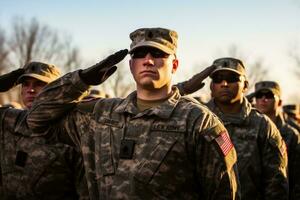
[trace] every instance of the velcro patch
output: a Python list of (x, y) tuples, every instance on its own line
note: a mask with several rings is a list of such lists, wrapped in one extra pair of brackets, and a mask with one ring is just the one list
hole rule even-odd
[(219, 136), (215, 139), (217, 143), (221, 149), (223, 154), (225, 155), (223, 156), (227, 156), (227, 155), (233, 147), (233, 145), (229, 136), (227, 132), (226, 131), (222, 131)]

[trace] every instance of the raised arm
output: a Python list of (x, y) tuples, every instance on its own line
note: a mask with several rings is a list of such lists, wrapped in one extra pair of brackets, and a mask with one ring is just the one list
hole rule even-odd
[(100, 62), (84, 70), (74, 71), (76, 72), (69, 73), (46, 86), (35, 100), (32, 107), (29, 111), (27, 118), (27, 122), (30, 129), (37, 133), (43, 132), (47, 130), (51, 124), (51, 122), (59, 120), (61, 118), (74, 108), (81, 99), (86, 96), (86, 92), (89, 88), (89, 85), (97, 85), (103, 82), (116, 71), (117, 67), (115, 65), (125, 58), (128, 52), (129, 51), (125, 49), (117, 52), (109, 56)]
[(179, 90), (181, 95), (186, 95), (191, 94), (197, 91), (203, 87), (205, 85), (203, 81), (205, 80), (216, 67), (217, 66), (212, 65), (206, 68), (202, 71), (194, 75), (193, 77), (186, 81), (182, 82), (179, 83), (175, 85)]

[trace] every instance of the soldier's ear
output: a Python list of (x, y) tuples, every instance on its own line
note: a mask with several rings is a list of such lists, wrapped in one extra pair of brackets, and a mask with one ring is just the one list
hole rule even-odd
[(172, 60), (172, 73), (175, 73), (177, 70), (179, 62), (178, 59), (177, 60), (176, 58)]
[(245, 93), (248, 89), (249, 87), (249, 83), (245, 78), (244, 83), (244, 89), (243, 89)]

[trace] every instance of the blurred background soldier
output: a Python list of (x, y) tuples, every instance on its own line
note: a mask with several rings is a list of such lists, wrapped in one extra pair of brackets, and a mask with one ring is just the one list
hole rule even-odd
[(256, 111), (244, 96), (248, 88), (248, 82), (246, 78), (244, 65), (240, 60), (233, 58), (221, 58), (214, 61), (216, 68), (210, 75), (212, 81), (210, 86), (212, 98), (207, 105), (216, 115), (220, 117), (228, 131), (235, 147), (237, 151), (238, 159), (238, 169), (241, 186), (242, 198), (244, 200), (288, 199), (287, 161), (286, 146), (276, 126), (265, 116)]
[[(56, 132), (52, 132), (55, 136), (69, 138), (77, 142), (77, 147), (82, 149), (91, 198), (96, 199), (183, 199), (226, 200), (239, 198), (238, 183), (236, 172), (236, 153), (226, 130), (216, 116), (194, 99), (180, 96), (178, 88), (172, 86), (171, 80), (178, 67), (178, 61), (176, 57), (177, 43), (177, 33), (172, 30), (161, 28), (143, 28), (130, 33), (131, 42), (130, 57), (129, 63), (131, 72), (136, 84), (136, 90), (123, 99), (115, 98), (101, 98), (89, 109), (82, 109), (84, 103), (73, 105), (81, 99), (83, 93), (92, 85), (100, 84), (111, 74), (116, 70), (115, 64), (121, 61), (127, 54), (127, 50), (120, 51), (97, 64), (89, 68), (71, 73), (48, 85), (39, 96), (27, 119), (29, 127), (35, 132), (48, 134), (49, 124), (58, 122), (60, 126)], [(67, 134), (61, 135), (66, 130)]]
[(289, 186), (290, 199), (297, 200), (295, 199), (300, 199), (300, 136), (297, 130), (292, 127), (286, 123), (281, 109), (282, 105), (281, 94), (281, 90), (279, 84), (273, 81), (262, 81), (255, 84), (255, 90), (254, 95), (256, 103), (255, 106), (261, 113), (265, 114), (275, 123), (281, 134), (286, 143), (288, 152)]
[(26, 110), (19, 110), (8, 107), (0, 107), (0, 151), (1, 155), (0, 160), (0, 166), (1, 172), (0, 177), (0, 200), (18, 199), (23, 200), (59, 200), (64, 199), (68, 200), (89, 199), (85, 197), (87, 190), (83, 177), (84, 173), (81, 154), (74, 148), (67, 144), (57, 143), (55, 137), (47, 140), (45, 135), (32, 134), (27, 127), (26, 120), (27, 109), (31, 107), (34, 100), (44, 86), (59, 77), (60, 74), (56, 66), (38, 62), (31, 62), (21, 69), (16, 70), (0, 77), (0, 91), (3, 92), (18, 84), (22, 84), (21, 89), (21, 96)]
[(298, 130), (299, 134), (300, 132), (300, 108), (299, 104), (291, 104), (287, 105), (284, 105), (283, 107), (283, 111), (286, 115), (285, 114), (286, 122), (293, 127)]

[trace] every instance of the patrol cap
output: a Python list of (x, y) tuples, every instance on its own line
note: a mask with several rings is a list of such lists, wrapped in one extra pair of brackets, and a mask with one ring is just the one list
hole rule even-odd
[(289, 105), (284, 105), (283, 107), (283, 111), (286, 113), (295, 115), (299, 115), (300, 109), (299, 105), (297, 104), (287, 104)]
[(274, 94), (280, 97), (281, 95), (281, 91), (280, 87), (278, 83), (273, 81), (260, 81), (255, 84), (255, 93), (263, 91), (270, 91)]
[(244, 65), (242, 61), (238, 59), (230, 57), (226, 57), (224, 58), (220, 58), (215, 60), (212, 64), (216, 66), (216, 69), (210, 74), (210, 78), (215, 72), (225, 70), (234, 72), (240, 75), (245, 75), (245, 69)]
[(22, 83), (26, 77), (31, 77), (47, 83), (49, 83), (53, 81), (59, 77), (60, 76), (60, 72), (58, 68), (57, 67), (53, 65), (40, 62), (30, 62), (24, 66), (25, 72), (24, 74), (20, 76), (17, 82), (20, 83)]
[(133, 50), (139, 47), (147, 46), (152, 47), (159, 49), (168, 54), (176, 54), (177, 48), (177, 41), (178, 37), (177, 32), (169, 29), (161, 28), (142, 28), (136, 30), (130, 34), (130, 38), (132, 41), (131, 46), (130, 44), (130, 49), (129, 53), (132, 53)]

